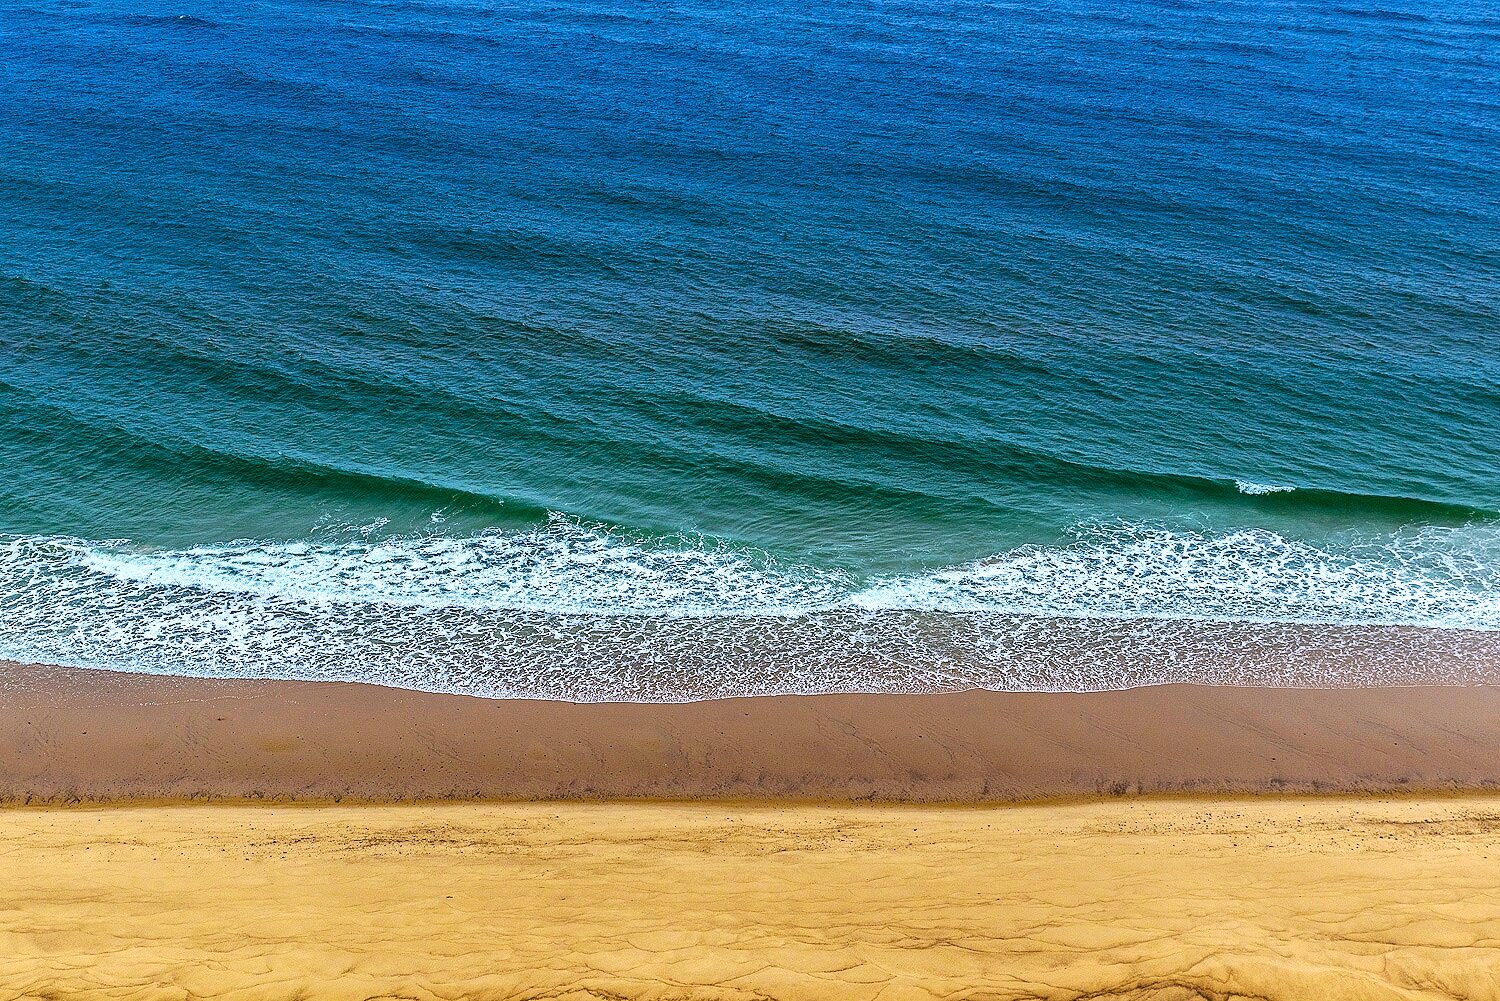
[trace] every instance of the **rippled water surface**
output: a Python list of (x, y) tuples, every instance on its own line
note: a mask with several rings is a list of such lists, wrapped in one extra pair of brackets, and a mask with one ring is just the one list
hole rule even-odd
[(1168, 680), (1334, 684), (1488, 679), (1500, 642), (1500, 5), (1233, 2), (728, 4), (364, 2), (68, 2), (7, 5), (0, 20), (0, 559), (0, 655), (100, 667), (358, 679), (502, 695), (669, 699), (752, 691), (1095, 688)]

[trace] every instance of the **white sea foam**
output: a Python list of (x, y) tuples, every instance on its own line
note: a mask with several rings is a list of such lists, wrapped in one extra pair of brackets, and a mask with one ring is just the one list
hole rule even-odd
[(1262, 495), (1294, 491), (1296, 488), (1292, 486), (1267, 484), (1243, 480), (1235, 480), (1235, 485), (1240, 493), (1248, 495)]
[(988, 559), (928, 572), (860, 581), (851, 573), (785, 563), (762, 553), (716, 545), (666, 546), (629, 538), (557, 517), (544, 528), (460, 538), (436, 536), (331, 542), (248, 543), (165, 551), (63, 539), (13, 538), (0, 549), (0, 570), (13, 584), (91, 590), (125, 587), (298, 601), (587, 615), (794, 616), (840, 608), (921, 612), (995, 612), (1046, 616), (1401, 625), (1500, 630), (1500, 547), (1500, 532), (1490, 529), (1428, 529), (1400, 535), (1352, 539), (1337, 547), (1320, 547), (1259, 529), (1212, 534), (1128, 525), (1091, 527), (1063, 546), (1025, 546)]
[(604, 615), (643, 614), (698, 616), (753, 614), (792, 615), (836, 604), (850, 593), (851, 579), (845, 574), (788, 566), (766, 556), (710, 545), (666, 547), (653, 546), (556, 516), (544, 528), (463, 538), (434, 536), (331, 543), (251, 543), (155, 552), (69, 541), (49, 541), (48, 547), (80, 571), (107, 579), (159, 587), (313, 601)]
[(1089, 529), (1066, 545), (1024, 547), (961, 567), (869, 580), (720, 546), (652, 544), (556, 517), (544, 528), (478, 536), (255, 543), (165, 551), (65, 539), (13, 537), (0, 544), (0, 654), (11, 658), (164, 671), (371, 680), (410, 687), (573, 698), (676, 698), (777, 691), (903, 690), (957, 687), (1102, 688), (1169, 680), (1352, 683), (1380, 678), (1441, 680), (1488, 669), (1500, 651), (1500, 536), (1493, 527), (1422, 530), (1319, 547), (1261, 530), (1211, 534), (1126, 525)]
[(1455, 536), (1452, 530), (1434, 529), (1408, 537), (1355, 540), (1337, 548), (1321, 548), (1266, 531), (1246, 530), (1217, 535), (1125, 526), (1092, 531), (1070, 546), (1029, 546), (977, 563), (875, 583), (850, 598), (858, 607), (957, 612), (983, 611), (1065, 617), (1280, 623), (1393, 625), (1500, 630), (1500, 569), (1466, 545), (1476, 535)]

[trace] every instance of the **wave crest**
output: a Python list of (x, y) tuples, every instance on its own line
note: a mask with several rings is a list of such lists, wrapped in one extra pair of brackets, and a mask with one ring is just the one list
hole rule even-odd
[(1292, 486), (1268, 484), (1244, 480), (1234, 480), (1235, 487), (1242, 494), (1254, 496), (1258, 496), (1279, 493), (1288, 493), (1297, 490)]

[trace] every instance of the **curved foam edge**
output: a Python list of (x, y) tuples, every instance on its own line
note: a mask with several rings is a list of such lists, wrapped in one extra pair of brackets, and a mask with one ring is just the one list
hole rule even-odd
[(669, 701), (730, 695), (851, 691), (934, 691), (971, 687), (1017, 690), (1089, 690), (1168, 682), (1335, 685), (1473, 680), (1500, 661), (1500, 589), (1492, 528), (1426, 529), (1324, 549), (1257, 529), (1213, 535), (1144, 525), (1084, 529), (1068, 546), (1025, 546), (991, 559), (922, 574), (862, 580), (849, 572), (794, 565), (721, 545), (669, 546), (555, 518), (543, 527), (478, 536), (258, 543), (152, 552), (125, 544), (17, 536), (0, 543), (0, 655), (18, 660), (174, 673), (371, 681), (417, 689), (508, 696)]

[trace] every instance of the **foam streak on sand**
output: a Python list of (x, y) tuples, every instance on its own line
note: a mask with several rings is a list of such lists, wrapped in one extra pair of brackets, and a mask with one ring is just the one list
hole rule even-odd
[(0, 813), (7, 874), (0, 902), (0, 997), (116, 998), (171, 993), (195, 997), (424, 998), (691, 998), (703, 1001), (978, 998), (1320, 1001), (1491, 1000), (1500, 997), (1499, 798), (1450, 800), (1187, 800), (980, 809), (614, 804), (453, 805), (295, 808), (184, 806)]

